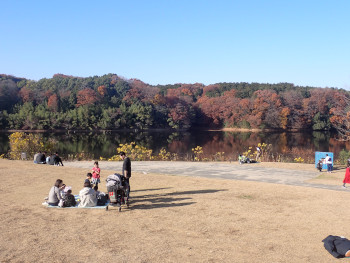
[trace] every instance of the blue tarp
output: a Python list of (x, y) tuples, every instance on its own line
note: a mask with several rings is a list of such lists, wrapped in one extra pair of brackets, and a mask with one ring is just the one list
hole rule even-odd
[[(326, 154), (331, 157), (332, 163), (332, 167), (333, 165), (334, 160), (333, 156), (333, 152), (315, 152), (315, 166), (317, 169), (317, 164), (319, 161), (321, 159), (326, 157)], [(327, 165), (325, 164), (324, 163), (322, 169), (327, 169)]]

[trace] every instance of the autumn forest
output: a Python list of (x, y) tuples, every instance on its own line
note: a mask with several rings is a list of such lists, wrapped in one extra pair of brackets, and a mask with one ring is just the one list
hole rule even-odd
[(90, 130), (103, 129), (107, 130), (126, 129), (165, 129), (216, 128), (279, 129), (283, 130), (296, 129), (329, 130), (338, 122), (340, 117), (337, 113), (346, 107), (348, 92), (344, 90), (333, 88), (321, 88), (296, 86), (289, 83), (270, 84), (248, 83), (220, 83), (206, 86), (199, 83), (192, 84), (154, 85), (147, 84), (137, 79), (126, 79), (114, 74), (84, 78), (56, 74), (52, 78), (35, 81), (1, 74), (0, 79), (0, 129), (45, 130), (68, 129)]

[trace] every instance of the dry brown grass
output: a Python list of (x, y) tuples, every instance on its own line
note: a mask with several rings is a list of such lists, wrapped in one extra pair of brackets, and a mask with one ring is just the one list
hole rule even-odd
[[(0, 218), (1, 222), (0, 262), (170, 262), (332, 262), (333, 258), (323, 247), (322, 239), (330, 234), (350, 237), (350, 230), (346, 223), (350, 215), (348, 205), (349, 193), (309, 188), (252, 182), (145, 174), (134, 174), (131, 180), (132, 188), (132, 201), (130, 209), (124, 209), (120, 214), (115, 210), (106, 211), (97, 209), (50, 209), (40, 205), (57, 178), (63, 179), (66, 184), (72, 186), (75, 195), (81, 188), (86, 170), (82, 169), (41, 165), (35, 165), (30, 162), (0, 160), (1, 178), (0, 192), (1, 200)], [(113, 171), (105, 171), (101, 166), (103, 179)]]

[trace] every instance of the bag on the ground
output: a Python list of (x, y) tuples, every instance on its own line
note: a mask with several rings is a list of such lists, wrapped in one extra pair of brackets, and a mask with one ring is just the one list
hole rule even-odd
[(106, 203), (108, 199), (107, 195), (103, 194), (99, 194), (97, 197), (97, 206), (104, 206)]

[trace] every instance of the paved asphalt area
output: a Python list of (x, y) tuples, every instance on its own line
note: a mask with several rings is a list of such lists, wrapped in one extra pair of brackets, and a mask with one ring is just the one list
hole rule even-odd
[[(273, 168), (259, 167), (253, 164), (224, 163), (214, 162), (183, 162), (177, 161), (173, 162), (167, 161), (132, 161), (132, 172), (144, 173), (145, 174), (149, 173), (164, 174), (180, 176), (184, 176), (201, 177), (223, 179), (254, 181), (278, 184), (291, 185), (309, 187), (341, 191), (347, 191), (347, 189), (340, 186), (342, 185), (331, 185), (307, 183), (306, 181), (316, 177), (319, 175), (319, 171), (307, 171)], [(121, 173), (122, 167), (122, 162), (116, 162), (100, 161), (99, 164), (102, 170), (113, 170), (118, 173)], [(64, 166), (89, 169), (93, 166), (91, 161), (78, 161), (74, 162), (65, 162)]]

